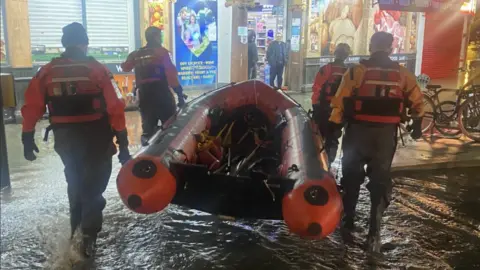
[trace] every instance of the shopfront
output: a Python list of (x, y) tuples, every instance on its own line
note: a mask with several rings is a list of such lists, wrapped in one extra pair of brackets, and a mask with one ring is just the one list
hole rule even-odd
[(118, 63), (124, 60), (130, 51), (135, 48), (133, 33), (134, 29), (133, 18), (133, 2), (126, 0), (65, 0), (61, 1), (53, 0), (29, 0), (28, 4), (30, 31), (30, 38), (33, 64), (43, 64), (60, 55), (64, 50), (61, 44), (62, 27), (74, 21), (82, 23), (87, 30), (89, 37), (89, 50), (88, 54), (105, 63)]
[(261, 1), (263, 2), (258, 2), (252, 7), (248, 8), (248, 30), (253, 32), (255, 34), (256, 38), (255, 42), (257, 46), (258, 55), (257, 72), (257, 79), (263, 81), (268, 84), (269, 82), (269, 69), (266, 58), (267, 49), (270, 44), (275, 38), (275, 34), (282, 34), (284, 43), (286, 40), (286, 35), (285, 31), (286, 25), (286, 1)]
[(305, 47), (305, 87), (311, 86), (316, 73), (322, 65), (333, 61), (333, 53), (337, 44), (344, 43), (350, 45), (353, 54), (347, 59), (347, 63), (357, 63), (362, 59), (368, 58), (368, 49), (370, 37), (376, 32), (383, 31), (391, 33), (394, 37), (392, 60), (397, 61), (414, 72), (416, 54), (418, 29), (417, 28), (417, 19), (418, 13), (386, 10), (380, 10), (378, 4), (372, 5), (370, 0), (345, 0), (339, 1), (317, 0), (308, 0), (307, 14), (308, 18), (308, 25), (306, 30)]
[(121, 64), (132, 51), (146, 44), (144, 32), (147, 27), (154, 26), (163, 30), (162, 45), (171, 52), (171, 58), (179, 72), (179, 78), (185, 89), (211, 89), (223, 84), (247, 79), (247, 55), (246, 46), (247, 15), (245, 3), (250, 5), (252, 1), (206, 0), (31, 0), (26, 1), (1, 0), (1, 62), (3, 72), (12, 72), (19, 83), (17, 87), (18, 106), (22, 106), (23, 92), (30, 79), (38, 70), (52, 59), (61, 55), (65, 51), (61, 44), (62, 28), (73, 21), (83, 24), (89, 36), (89, 48), (88, 55), (93, 56), (110, 70), (129, 104), (132, 99), (132, 91), (135, 85), (135, 75), (131, 72), (124, 72), (121, 68)]
[(72, 22), (81, 22), (88, 32), (89, 40), (88, 54), (106, 65), (114, 76), (127, 101), (127, 106), (131, 106), (134, 80), (134, 73), (126, 73), (121, 70), (120, 65), (135, 48), (135, 41), (134, 32), (135, 28), (134, 17), (134, 1), (128, 0), (64, 0), (60, 1), (54, 0), (28, 0), (28, 13), (30, 34), (31, 56), (32, 67), (34, 72), (54, 58), (59, 56), (64, 50), (61, 41), (63, 27)]

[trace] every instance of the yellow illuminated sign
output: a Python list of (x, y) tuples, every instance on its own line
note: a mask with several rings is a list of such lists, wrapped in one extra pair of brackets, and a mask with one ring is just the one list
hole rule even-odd
[(460, 9), (460, 11), (464, 13), (475, 14), (476, 12), (476, 0), (468, 0), (470, 1), (465, 1), (462, 5)]

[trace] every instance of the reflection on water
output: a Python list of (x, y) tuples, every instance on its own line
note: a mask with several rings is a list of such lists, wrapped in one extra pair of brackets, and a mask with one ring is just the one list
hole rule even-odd
[[(157, 215), (137, 215), (127, 210), (118, 197), (114, 180), (119, 167), (116, 163), (112, 179), (106, 191), (107, 205), (105, 212), (105, 224), (99, 240), (99, 250), (89, 269), (248, 269), (388, 269), (480, 269), (480, 177), (477, 169), (462, 169), (411, 174), (396, 177), (394, 200), (386, 213), (384, 234), (384, 255), (373, 261), (366, 256), (362, 248), (367, 231), (369, 204), (368, 193), (363, 189), (359, 205), (358, 224), (361, 229), (355, 234), (355, 244), (344, 246), (338, 232), (321, 241), (305, 241), (289, 234), (281, 221), (223, 221), (204, 213), (174, 206)], [(37, 161), (33, 163), (24, 162), (20, 139), (20, 126), (8, 125), (7, 136), (12, 178), (12, 192), (1, 195), (1, 269), (71, 269), (72, 262), (78, 260), (75, 253), (70, 247), (67, 197), (62, 165), (59, 159), (53, 152), (53, 138), (47, 143), (41, 142), (42, 133), (38, 131), (36, 139), (41, 152)], [(131, 112), (128, 119), (131, 143), (139, 142), (140, 123), (137, 113)], [(47, 123), (41, 123), (37, 130), (43, 129)], [(133, 145), (131, 150), (138, 149), (139, 145)]]

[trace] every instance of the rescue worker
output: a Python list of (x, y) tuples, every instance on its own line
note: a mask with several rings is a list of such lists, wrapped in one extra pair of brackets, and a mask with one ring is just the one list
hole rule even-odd
[(107, 203), (102, 195), (106, 188), (112, 171), (112, 156), (117, 152), (113, 140), (115, 135), (119, 149), (119, 161), (123, 164), (130, 159), (124, 111), (125, 106), (122, 96), (109, 70), (93, 58), (86, 56), (89, 41), (86, 31), (81, 24), (74, 22), (64, 27), (61, 41), (66, 50), (62, 55), (41, 68), (31, 81), (25, 93), (25, 103), (22, 108), (23, 124), (22, 140), (24, 147), (24, 157), (31, 162), (36, 159), (34, 152), (40, 152), (34, 140), (36, 122), (43, 116), (46, 106), (48, 106), (50, 124), (54, 134), (55, 143), (54, 148), (62, 160), (67, 183), (70, 209), (71, 235), (73, 239), (77, 227), (81, 229), (82, 237), (81, 251), (87, 256), (92, 255), (95, 249), (95, 243), (103, 222), (102, 211)]
[(347, 69), (345, 61), (350, 54), (350, 46), (344, 42), (337, 45), (334, 54), (335, 58), (334, 62), (328, 64), (321, 67), (315, 78), (314, 84), (312, 88), (312, 97), (313, 117), (318, 126), (320, 133), (325, 140), (325, 151), (327, 152), (329, 160), (329, 166), (335, 160), (342, 128), (341, 126), (328, 120), (331, 114), (331, 108), (330, 104), (331, 100), (335, 95), (339, 86), (343, 76)]
[(417, 140), (421, 135), (421, 118), (424, 112), (423, 97), (422, 93), (417, 85), (415, 76), (406, 69), (388, 57), (392, 51), (393, 36), (385, 32), (377, 32), (372, 36), (369, 49), (371, 54), (370, 58), (351, 68), (344, 75), (338, 91), (332, 102), (333, 111), (329, 120), (337, 124), (346, 123), (343, 141), (342, 178), (341, 183), (344, 193), (343, 201), (344, 207), (344, 216), (342, 220), (342, 234), (348, 237), (354, 228), (355, 210), (359, 194), (360, 185), (364, 182), (366, 173), (364, 168), (367, 164), (369, 181), (367, 187), (370, 192), (371, 205), (368, 237), (367, 244), (368, 251), (379, 252), (381, 247), (380, 234), (381, 218), (391, 199), (392, 183), (390, 172), (393, 157), (396, 150), (396, 134), (404, 105), (408, 104), (413, 120), (411, 137)]
[(161, 44), (161, 30), (156, 27), (152, 26), (146, 29), (145, 34), (147, 45), (139, 50), (132, 52), (121, 66), (123, 70), (127, 72), (135, 68), (136, 84), (139, 89), (139, 106), (142, 118), (142, 127), (143, 131), (142, 138), (142, 144), (146, 145), (149, 138), (153, 135), (157, 128), (159, 120), (164, 124), (176, 111), (175, 100), (169, 88), (169, 85), (177, 95), (179, 108), (184, 105), (186, 96), (183, 94), (183, 90), (178, 80), (177, 71), (170, 58), (169, 53)]

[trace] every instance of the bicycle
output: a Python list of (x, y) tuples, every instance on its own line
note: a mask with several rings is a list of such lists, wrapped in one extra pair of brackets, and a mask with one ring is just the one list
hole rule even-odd
[[(423, 134), (425, 134), (433, 128), (434, 110), (435, 105), (433, 101), (428, 94), (423, 91), (426, 87), (430, 81), (430, 78), (424, 74), (420, 74), (417, 78), (417, 83), (422, 90), (422, 93), (424, 93), (423, 101), (424, 105), (424, 109), (425, 113), (422, 119), (421, 129)], [(411, 130), (411, 118), (407, 110), (402, 117), (403, 119), (399, 126), (400, 127), (399, 134), (402, 140), (402, 144), (404, 145), (403, 136), (407, 134), (410, 134)]]
[[(444, 136), (450, 138), (458, 138), (462, 133), (469, 138), (477, 142), (480, 142), (480, 85), (473, 84), (474, 78), (459, 89), (443, 89), (441, 85), (427, 85), (425, 96), (433, 101), (434, 106), (433, 115), (433, 126), (431, 130), (430, 136), (433, 137), (433, 129), (435, 129)], [(439, 95), (446, 92), (455, 92), (456, 97), (456, 101), (446, 100), (448, 101), (440, 101)]]

